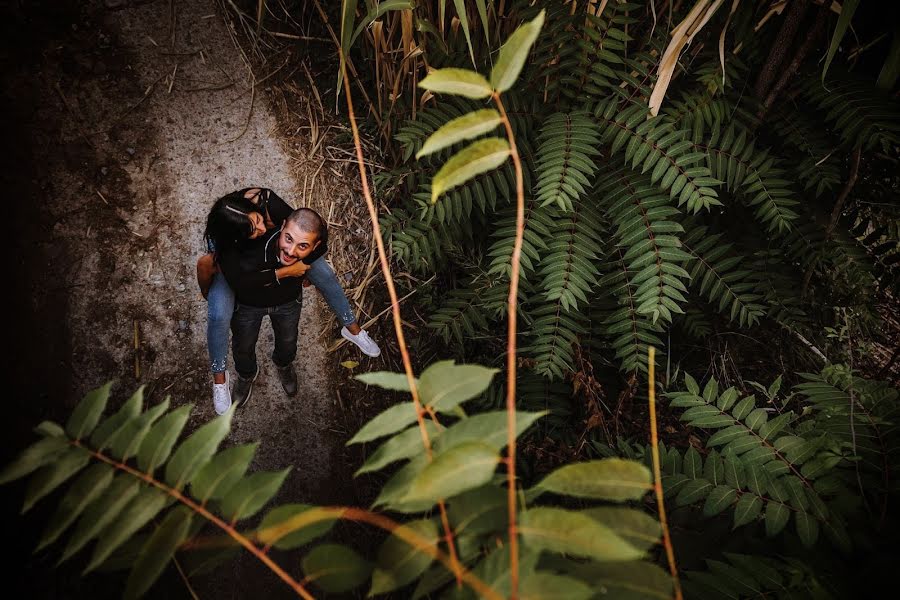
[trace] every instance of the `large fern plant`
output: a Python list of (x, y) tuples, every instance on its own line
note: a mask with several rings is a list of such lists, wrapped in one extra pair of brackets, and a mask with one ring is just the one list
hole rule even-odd
[[(631, 372), (644, 369), (647, 344), (661, 345), (670, 326), (715, 322), (718, 328), (784, 330), (820, 345), (822, 328), (834, 321), (833, 306), (871, 305), (879, 290), (896, 290), (896, 211), (868, 203), (851, 188), (841, 200), (854, 152), (880, 152), (895, 160), (900, 123), (897, 102), (866, 80), (831, 67), (825, 80), (814, 66), (802, 67), (785, 100), (765, 114), (746, 86), (765, 57), (759, 50), (774, 30), (753, 31), (760, 5), (740, 2), (732, 18), (723, 9), (706, 27), (711, 39), (724, 30), (727, 51), (723, 67), (714, 38), (694, 45), (677, 67), (659, 115), (648, 107), (668, 31), (650, 18), (651, 7), (629, 2), (572, 3), (546, 2), (547, 22), (520, 84), (508, 94), (514, 104), (509, 111), (522, 156), (526, 191), (526, 228), (521, 260), (523, 296), (520, 315), (530, 326), (522, 341), (529, 366), (547, 378), (564, 379), (579, 370), (575, 354)], [(481, 175), (447, 192), (441, 202), (429, 206), (428, 173), (434, 173), (457, 146), (422, 155), (424, 141), (442, 126), (482, 105), (476, 101), (438, 93), (396, 128), (401, 162), (380, 178), (397, 208), (383, 221), (388, 239), (403, 264), (420, 273), (438, 275), (429, 324), (449, 342), (475, 338), (490, 346), (492, 319), (504, 312), (501, 299), (515, 230), (511, 227), (513, 172), (507, 167)], [(426, 45), (430, 65), (460, 66), (487, 54), (486, 40), (447, 35), (445, 46)], [(538, 10), (528, 2), (514, 2), (504, 15), (488, 9), (488, 23), (529, 18)]]

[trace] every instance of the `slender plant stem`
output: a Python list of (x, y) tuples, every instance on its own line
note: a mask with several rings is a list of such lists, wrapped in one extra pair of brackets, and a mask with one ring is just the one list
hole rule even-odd
[(123, 471), (161, 490), (211, 522), (227, 533), (229, 536), (255, 556), (305, 600), (315, 600), (313, 596), (298, 582), (294, 579), (249, 539), (243, 535), (230, 525), (179, 491), (159, 481), (150, 475), (104, 455), (75, 441), (73, 445), (83, 448), (91, 454), (94, 458), (115, 468)]
[(516, 235), (511, 260), (511, 272), (508, 302), (507, 364), (506, 406), (507, 414), (507, 495), (509, 519), (510, 571), (511, 591), (510, 598), (514, 600), (518, 599), (519, 575), (517, 519), (516, 510), (516, 365), (516, 333), (517, 303), (520, 263), (524, 229), (524, 189), (522, 169), (513, 131), (499, 93), (494, 92), (493, 99), (499, 110), (507, 134), (516, 176)]
[(649, 407), (650, 419), (654, 485), (663, 537), (664, 546), (674, 586), (675, 600), (682, 600), (683, 596), (672, 543), (668, 526), (664, 503), (658, 443), (657, 423), (655, 407), (656, 403), (655, 392), (655, 347), (649, 346), (648, 351)]
[[(348, 111), (348, 116), (351, 126), (363, 193), (367, 206), (378, 251), (381, 268), (391, 301), (392, 314), (395, 332), (416, 413), (416, 417), (422, 440), (429, 462), (432, 458), (432, 449), (430, 439), (425, 425), (424, 416), (426, 412), (421, 403), (408, 349), (403, 331), (399, 300), (394, 284), (380, 228), (377, 211), (369, 187), (360, 137), (354, 111), (347, 70), (347, 60), (344, 60), (342, 50), (339, 46), (344, 88)], [(445, 504), (442, 499), (438, 504), (445, 530), (447, 543), (453, 567), (452, 571), (460, 584), (462, 568), (457, 556), (452, 529), (450, 527)]]

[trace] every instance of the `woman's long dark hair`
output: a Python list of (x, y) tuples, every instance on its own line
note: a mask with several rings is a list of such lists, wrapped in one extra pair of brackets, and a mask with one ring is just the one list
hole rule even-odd
[(258, 207), (240, 192), (233, 192), (222, 197), (215, 202), (208, 215), (206, 227), (204, 235), (207, 242), (212, 242), (219, 253), (230, 250), (249, 237), (254, 229), (247, 214), (259, 211)]

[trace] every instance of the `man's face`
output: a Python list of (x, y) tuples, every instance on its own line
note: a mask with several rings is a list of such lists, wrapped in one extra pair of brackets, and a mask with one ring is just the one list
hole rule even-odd
[(284, 265), (290, 265), (310, 255), (318, 246), (320, 242), (316, 233), (303, 231), (294, 223), (288, 220), (283, 227), (279, 239), (279, 260)]

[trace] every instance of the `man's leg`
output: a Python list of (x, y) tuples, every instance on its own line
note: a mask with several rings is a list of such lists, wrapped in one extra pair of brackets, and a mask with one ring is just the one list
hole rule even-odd
[(239, 405), (249, 400), (252, 390), (252, 384), (258, 373), (258, 368), (256, 356), (256, 346), (263, 317), (266, 313), (266, 309), (243, 305), (238, 303), (235, 307), (231, 322), (232, 330), (232, 346), (235, 365), (238, 376), (233, 392), (233, 400)]
[(311, 264), (305, 276), (318, 289), (341, 322), (343, 326), (341, 333), (343, 337), (355, 344), (367, 355), (371, 357), (376, 357), (380, 355), (380, 348), (359, 325), (347, 299), (346, 295), (333, 270), (322, 256)]
[(297, 381), (293, 363), (297, 353), (298, 331), (299, 320), (302, 306), (302, 294), (297, 300), (280, 305), (271, 309), (270, 315), (274, 336), (274, 349), (272, 355), (272, 359), (277, 369), (280, 381), (287, 395), (291, 396), (297, 392)]

